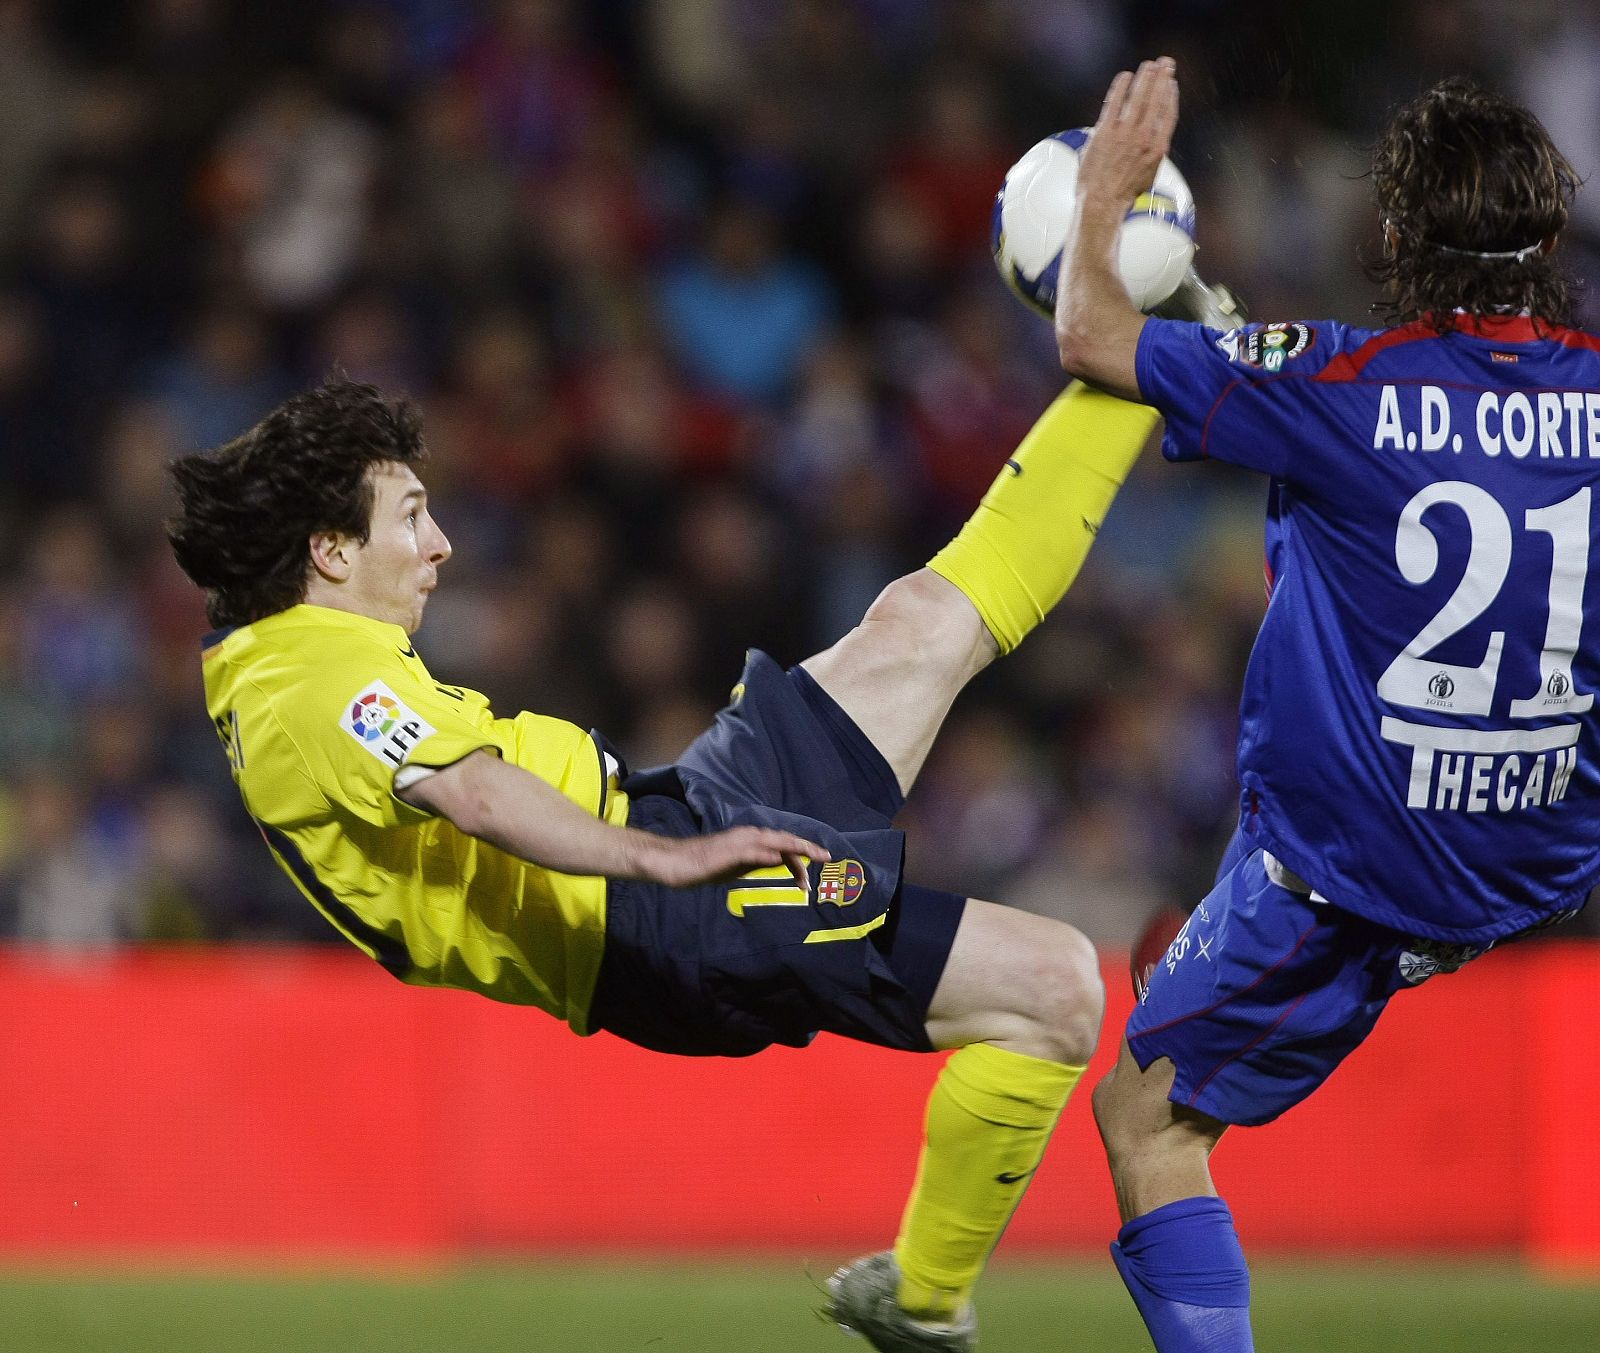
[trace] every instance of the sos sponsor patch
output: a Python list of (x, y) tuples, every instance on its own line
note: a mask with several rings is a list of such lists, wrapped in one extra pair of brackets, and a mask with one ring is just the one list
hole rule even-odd
[(1234, 346), (1234, 360), (1258, 367), (1270, 373), (1276, 373), (1289, 361), (1299, 356), (1311, 347), (1315, 340), (1315, 331), (1306, 324), (1297, 322), (1271, 324), (1238, 334)]
[(341, 727), (374, 757), (393, 767), (401, 766), (415, 747), (438, 730), (404, 704), (387, 684), (376, 679), (353, 696), (341, 715)]

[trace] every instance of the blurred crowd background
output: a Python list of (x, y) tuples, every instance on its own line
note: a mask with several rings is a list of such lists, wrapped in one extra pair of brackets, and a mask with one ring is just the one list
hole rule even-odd
[[(202, 606), (164, 548), (165, 464), (178, 452), (219, 443), (334, 366), (417, 399), (425, 411), (435, 512), (456, 548), (417, 644), (439, 677), (607, 731), (636, 767), (673, 758), (719, 706), (750, 644), (796, 661), (848, 628), (886, 580), (921, 563), (959, 523), (1061, 382), (1049, 327), (1009, 296), (987, 256), (990, 203), (1008, 165), (1041, 135), (1090, 121), (1116, 68), (1159, 50), (1179, 57), (1186, 105), (1174, 155), (1198, 194), (1202, 270), (1236, 285), (1257, 318), (1368, 318), (1373, 292), (1361, 269), (1376, 240), (1363, 169), (1385, 111), (1440, 75), (1464, 71), (1532, 103), (1582, 173), (1600, 166), (1600, 5), (1389, 0), (1269, 7), (1229, 0), (323, 0), (0, 0), (0, 762), (0, 934), (66, 947), (144, 940), (334, 938), (273, 867), (240, 808), (199, 694)], [(1262, 605), (1260, 483), (1214, 466), (1172, 467), (1149, 455), (1118, 502), (1080, 584), (1055, 617), (960, 703), (906, 815), (917, 879), (1075, 918), (1098, 940), (1124, 944), (1158, 903), (1199, 898), (1232, 823), (1236, 690)], [(1567, 254), (1581, 277), (1600, 242), (1600, 191), (1581, 196)]]

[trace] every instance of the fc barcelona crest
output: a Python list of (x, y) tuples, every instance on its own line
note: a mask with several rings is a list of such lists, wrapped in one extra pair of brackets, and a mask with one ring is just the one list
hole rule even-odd
[(857, 901), (863, 892), (866, 882), (866, 874), (862, 863), (852, 859), (830, 861), (821, 867), (815, 896), (818, 901), (841, 907), (849, 906)]

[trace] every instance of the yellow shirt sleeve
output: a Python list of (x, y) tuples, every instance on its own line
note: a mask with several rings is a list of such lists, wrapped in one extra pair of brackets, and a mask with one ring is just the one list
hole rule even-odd
[(328, 802), (377, 827), (414, 825), (432, 816), (395, 796), (395, 773), (405, 766), (443, 768), (482, 748), (505, 755), (483, 696), (434, 683), (418, 660), (408, 660), (380, 645), (360, 644), (344, 650), (308, 683), (274, 701), (276, 717), (301, 753), (314, 784)]

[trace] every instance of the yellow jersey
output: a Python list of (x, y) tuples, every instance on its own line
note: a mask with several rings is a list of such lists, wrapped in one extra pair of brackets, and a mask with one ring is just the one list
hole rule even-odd
[(207, 708), (228, 755), (243, 800), (281, 867), (340, 932), (402, 980), (415, 985), (453, 987), (547, 1010), (583, 1034), (601, 959), (606, 911), (605, 879), (556, 873), (513, 856), (396, 797), (396, 778), (444, 767), (483, 747), (539, 777), (613, 825), (627, 822), (627, 797), (616, 787), (614, 765), (592, 735), (564, 720), (528, 713), (497, 719), (482, 694), (434, 681), (402, 627), (344, 611), (301, 604), (251, 624), (208, 636), (202, 657)]

